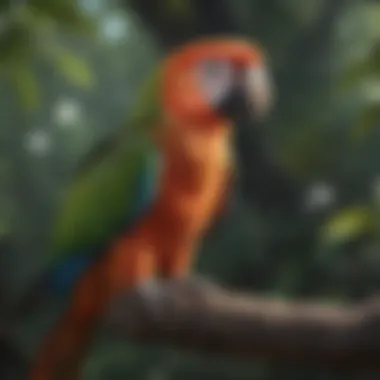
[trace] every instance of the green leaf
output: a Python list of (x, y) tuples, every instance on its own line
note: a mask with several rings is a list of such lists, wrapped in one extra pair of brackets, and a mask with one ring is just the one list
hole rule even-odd
[(10, 224), (11, 224), (9, 220), (7, 219), (2, 215), (0, 217), (0, 236), (5, 235), (7, 235), (11, 230)]
[(27, 59), (31, 51), (32, 51), (33, 43), (32, 33), (25, 25), (17, 23), (11, 23), (4, 26), (4, 29), (1, 34), (0, 55), (0, 61), (2, 62), (9, 61), (13, 60), (18, 61)]
[(188, 0), (166, 0), (166, 6), (169, 12), (173, 14), (179, 15), (183, 15), (187, 13), (191, 8), (190, 1)]
[(341, 77), (339, 86), (338, 87), (338, 91), (341, 93), (351, 89), (360, 84), (363, 79), (373, 76), (377, 77), (380, 73), (380, 43), (375, 45), (371, 51), (368, 59), (361, 60), (351, 65), (346, 69)]
[(53, 1), (39, 0), (29, 0), (29, 7), (35, 10), (39, 13), (46, 15), (56, 22), (61, 26), (69, 28), (71, 32), (77, 32), (87, 34), (92, 34), (95, 30), (95, 25), (92, 19), (84, 13), (78, 5), (76, 0), (57, 0)]
[(366, 107), (364, 111), (360, 113), (358, 120), (355, 124), (351, 131), (350, 135), (352, 140), (356, 141), (360, 141), (371, 132), (375, 125), (380, 124), (380, 106), (377, 102), (369, 107)]
[(26, 65), (17, 65), (13, 66), (10, 70), (10, 79), (13, 86), (18, 96), (20, 102), (23, 107), (27, 110), (33, 110), (39, 107), (41, 102), (39, 86), (37, 78), (35, 74), (30, 67)]
[[(298, 131), (282, 142), (278, 149), (280, 157), (286, 167), (292, 174), (306, 179), (324, 174), (327, 166), (331, 164), (333, 153), (336, 150), (331, 135), (331, 130), (327, 130), (323, 125), (319, 123), (305, 122), (308, 128), (299, 127), (294, 129)], [(325, 146), (322, 151), (320, 146)]]
[(187, 0), (165, 0), (165, 6), (163, 9), (165, 19), (166, 18), (171, 22), (175, 21), (175, 23), (182, 26), (187, 25), (192, 22), (194, 22), (195, 16), (195, 10), (192, 6), (191, 1)]
[(84, 59), (68, 51), (64, 50), (59, 50), (54, 54), (54, 58), (56, 62), (57, 67), (60, 71), (61, 75), (74, 85), (84, 89), (89, 89), (93, 87), (95, 83), (94, 75), (90, 66)]
[(373, 230), (374, 224), (373, 218), (369, 208), (361, 205), (356, 205), (338, 211), (322, 228), (320, 237), (323, 244), (332, 245), (345, 243), (362, 235), (370, 232)]

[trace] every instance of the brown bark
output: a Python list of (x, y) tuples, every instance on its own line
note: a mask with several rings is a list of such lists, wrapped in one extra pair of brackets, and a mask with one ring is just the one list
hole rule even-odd
[(273, 300), (231, 292), (211, 285), (198, 285), (184, 281), (172, 281), (157, 284), (154, 293), (137, 291), (124, 295), (113, 304), (107, 319), (107, 326), (111, 332), (130, 340), (151, 343), (161, 343), (173, 345), (179, 348), (194, 350), (198, 353), (207, 353), (242, 358), (262, 358), (299, 365), (310, 365), (343, 371), (364, 370), (380, 371), (380, 300), (373, 300), (365, 304), (345, 306), (336, 306), (296, 301)]

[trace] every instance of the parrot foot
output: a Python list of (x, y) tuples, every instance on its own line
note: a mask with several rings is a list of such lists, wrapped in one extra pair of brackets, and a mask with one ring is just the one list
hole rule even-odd
[(195, 303), (199, 308), (203, 305), (208, 305), (224, 293), (223, 288), (219, 287), (216, 283), (202, 276), (191, 276), (172, 279), (153, 279), (142, 282), (135, 288), (130, 296), (120, 298), (115, 300), (110, 307), (106, 321), (106, 327), (110, 327), (112, 331), (125, 331), (127, 326), (128, 334), (135, 334), (144, 329), (145, 323), (171, 323), (168, 319), (172, 314), (177, 315), (181, 313), (186, 313), (193, 308)]
[(151, 315), (155, 315), (160, 314), (162, 309), (162, 281), (155, 279), (150, 279), (140, 284), (137, 288), (137, 292), (142, 298), (145, 302), (145, 306)]
[(130, 292), (123, 294), (112, 301), (107, 312), (105, 326), (106, 329), (111, 329), (111, 331), (124, 331), (126, 325), (128, 333), (139, 330), (140, 326), (146, 315), (149, 315), (149, 319), (155, 320), (160, 319), (164, 309), (163, 300), (162, 286), (161, 281), (154, 279), (150, 279), (139, 284)]
[(202, 302), (218, 293), (220, 294), (221, 290), (220, 286), (213, 281), (203, 276), (196, 275), (194, 276), (184, 277), (173, 279), (152, 279), (140, 284), (137, 289), (138, 294), (139, 294), (144, 302), (144, 307), (151, 317), (158, 320), (164, 315), (168, 307), (171, 308), (174, 299), (181, 299), (181, 303), (175, 303), (178, 305), (183, 302), (189, 301)]
[(165, 292), (168, 302), (173, 301), (176, 305), (187, 304), (187, 300), (191, 303), (195, 302), (196, 303), (208, 302), (209, 299), (222, 292), (221, 287), (215, 282), (206, 277), (196, 275), (186, 277), (181, 277), (174, 279), (163, 280)]

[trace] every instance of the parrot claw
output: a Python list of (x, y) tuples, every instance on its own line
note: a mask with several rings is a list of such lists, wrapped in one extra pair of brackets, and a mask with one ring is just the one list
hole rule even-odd
[(174, 297), (180, 297), (183, 301), (188, 300), (192, 302), (201, 302), (205, 300), (210, 297), (210, 295), (214, 296), (214, 294), (222, 292), (220, 286), (215, 282), (209, 279), (198, 275), (181, 278), (177, 278), (173, 284), (173, 280), (168, 280), (167, 283), (173, 293)]
[[(127, 325), (127, 331), (138, 331), (141, 321), (148, 314), (150, 319), (156, 320), (160, 319), (163, 311), (162, 296), (162, 286), (161, 282), (155, 279), (150, 279), (140, 283), (134, 288), (132, 292), (122, 293), (120, 297), (116, 297), (111, 303), (105, 319), (105, 328), (114, 331), (123, 331)], [(134, 312), (130, 312), (132, 309)]]
[(165, 310), (173, 297), (182, 297), (186, 293), (186, 299), (198, 300), (201, 301), (215, 292), (221, 292), (219, 285), (205, 277), (196, 275), (194, 276), (183, 278), (162, 280), (158, 279), (152, 279), (140, 284), (137, 289), (137, 291), (145, 302), (144, 306), (151, 317), (159, 319), (165, 314)]
[(142, 297), (146, 301), (144, 305), (150, 315), (157, 316), (161, 315), (163, 305), (162, 304), (162, 284), (160, 280), (155, 279), (151, 279), (142, 283), (137, 287), (137, 291)]
[[(138, 285), (133, 292), (135, 296), (124, 298), (116, 299), (109, 309), (106, 321), (106, 328), (111, 328), (111, 331), (123, 331), (127, 325), (129, 331), (138, 331), (143, 324), (143, 320), (147, 319), (152, 322), (161, 323), (168, 323), (168, 310), (175, 309), (177, 314), (182, 309), (186, 311), (195, 303), (200, 305), (208, 303), (222, 293), (222, 289), (214, 282), (201, 276), (192, 276), (173, 279), (151, 279), (143, 282)], [(130, 314), (130, 310), (136, 311)]]
[[(215, 293), (220, 293), (221, 289), (215, 282), (201, 276), (191, 276), (191, 277), (172, 279), (150, 279), (139, 284), (135, 289), (136, 294), (139, 298), (132, 298), (138, 300), (138, 304), (144, 308), (143, 314), (149, 315), (150, 319), (158, 321), (162, 320), (166, 314), (167, 308), (171, 308), (173, 304), (173, 300), (180, 298), (182, 302), (193, 301), (198, 302), (202, 302)], [(129, 317), (122, 312), (120, 316), (120, 310), (126, 309), (118, 307), (117, 300), (110, 313), (114, 325), (118, 320), (122, 326)], [(120, 302), (124, 302), (122, 298)]]

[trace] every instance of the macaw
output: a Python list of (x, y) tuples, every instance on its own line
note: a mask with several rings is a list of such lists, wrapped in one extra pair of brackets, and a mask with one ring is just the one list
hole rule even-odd
[(79, 170), (71, 184), (54, 232), (53, 244), (54, 260), (49, 268), (46, 286), (51, 290), (69, 296), (69, 306), (40, 349), (30, 375), (30, 380), (78, 379), (81, 366), (100, 317), (111, 300), (122, 291), (141, 286), (156, 275), (172, 278), (189, 275), (197, 246), (213, 220), (223, 206), (234, 169), (231, 142), (235, 116), (244, 114), (259, 118), (268, 112), (271, 102), (270, 81), (267, 74), (264, 54), (258, 46), (238, 38), (221, 38), (215, 37), (192, 42), (176, 50), (165, 59), (150, 82), (132, 114), (127, 128), (99, 146)]

